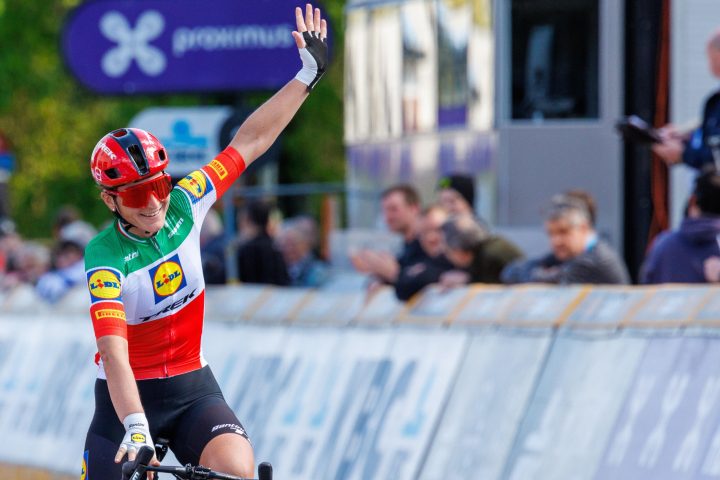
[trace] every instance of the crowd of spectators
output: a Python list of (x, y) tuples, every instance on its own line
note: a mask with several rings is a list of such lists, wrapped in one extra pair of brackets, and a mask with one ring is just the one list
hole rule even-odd
[[(474, 180), (469, 175), (454, 174), (440, 179), (435, 197), (425, 208), (416, 188), (408, 184), (393, 185), (380, 194), (381, 215), (386, 228), (401, 239), (401, 249), (393, 253), (384, 248), (364, 248), (347, 253), (356, 273), (365, 276), (368, 293), (387, 285), (393, 287), (399, 300), (406, 302), (428, 285), (437, 284), (444, 290), (474, 283), (498, 284), (539, 283), (564, 284), (630, 284), (631, 279), (623, 260), (595, 229), (599, 212), (591, 195), (579, 190), (552, 195), (543, 211), (542, 220), (549, 247), (548, 253), (537, 258), (526, 258), (522, 250), (509, 239), (497, 233), (476, 214)], [(333, 263), (320, 258), (318, 227), (314, 217), (304, 216), (283, 219), (268, 201), (253, 200), (243, 206), (237, 216), (237, 234), (231, 238), (226, 234), (222, 217), (216, 209), (209, 212), (201, 229), (201, 251), (206, 284), (219, 285), (234, 282), (296, 287), (321, 287), (333, 283)], [(85, 247), (97, 232), (73, 207), (65, 206), (58, 211), (52, 229), (53, 239), (45, 242), (22, 239), (10, 219), (0, 219), (0, 292), (25, 284), (34, 289), (39, 297), (50, 303), (60, 301), (67, 291), (85, 282), (83, 254)], [(640, 283), (696, 283), (720, 281), (720, 177), (713, 167), (698, 175), (685, 217), (677, 230), (664, 232), (652, 243), (638, 277)]]

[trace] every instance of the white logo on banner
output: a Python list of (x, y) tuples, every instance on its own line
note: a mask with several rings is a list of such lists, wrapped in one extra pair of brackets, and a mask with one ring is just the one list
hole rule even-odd
[(105, 53), (102, 59), (102, 69), (105, 74), (111, 77), (119, 77), (126, 73), (134, 59), (140, 70), (148, 76), (157, 76), (165, 70), (167, 62), (164, 54), (157, 48), (148, 43), (160, 36), (166, 23), (158, 11), (147, 11), (140, 15), (133, 31), (126, 18), (118, 12), (112, 11), (105, 14), (100, 21), (100, 30), (106, 38), (117, 43), (117, 46)]
[(629, 406), (628, 417), (625, 424), (614, 441), (610, 450), (608, 464), (617, 466), (621, 464), (626, 454), (631, 441), (636, 420), (647, 402), (656, 380), (655, 376), (642, 376), (637, 383)]
[(707, 379), (698, 404), (697, 412), (693, 426), (683, 441), (673, 463), (673, 470), (689, 472), (697, 455), (699, 454), (701, 435), (707, 422), (707, 418), (716, 402), (720, 393), (720, 378), (712, 376)]
[(641, 467), (652, 468), (656, 465), (665, 442), (667, 435), (667, 430), (670, 419), (679, 406), (685, 394), (689, 381), (689, 375), (685, 374), (675, 374), (671, 378), (664, 395), (661, 407), (661, 416), (655, 427), (649, 435), (641, 452), (638, 463)]

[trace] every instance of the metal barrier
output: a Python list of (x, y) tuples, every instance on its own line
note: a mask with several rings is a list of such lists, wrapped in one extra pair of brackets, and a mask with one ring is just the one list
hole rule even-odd
[[(280, 478), (381, 478), (596, 479), (717, 478), (720, 474), (720, 365), (719, 288), (710, 286), (612, 287), (551, 287), (536, 285), (510, 288), (480, 285), (447, 292), (432, 287), (408, 305), (398, 303), (387, 289), (368, 299), (363, 293), (239, 286), (208, 289), (208, 321), (203, 348), (228, 400), (251, 433), (258, 458), (271, 459)], [(61, 473), (79, 473), (84, 435), (92, 414), (95, 345), (80, 295), (68, 297), (56, 310), (22, 310), (31, 304), (27, 291), (0, 299), (0, 436), (13, 439), (0, 450), (0, 463), (60, 469)], [(62, 440), (65, 451), (77, 451), (75, 458), (59, 458), (56, 447)]]

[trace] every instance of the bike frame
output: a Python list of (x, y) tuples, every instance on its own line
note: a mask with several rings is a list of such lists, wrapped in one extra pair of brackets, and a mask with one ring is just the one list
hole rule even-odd
[(200, 466), (192, 466), (188, 465), (184, 467), (176, 466), (149, 466), (146, 468), (146, 472), (168, 473), (173, 475), (177, 480), (205, 480), (209, 479), (226, 480), (250, 480), (235, 476), (224, 474), (219, 472), (215, 472), (207, 468)]
[[(215, 471), (202, 466), (193, 466), (189, 464), (183, 467), (179, 466), (149, 466), (148, 464), (157, 451), (157, 458), (161, 460), (167, 451), (167, 441), (162, 441), (158, 444), (155, 452), (149, 446), (145, 446), (140, 449), (135, 460), (126, 462), (123, 466), (123, 479), (146, 479), (146, 473), (151, 472), (164, 473), (168, 473), (172, 475), (178, 480), (208, 480), (212, 479), (221, 480), (255, 480), (253, 479), (247, 479)], [(258, 480), (272, 480), (272, 464), (263, 461), (258, 467)]]

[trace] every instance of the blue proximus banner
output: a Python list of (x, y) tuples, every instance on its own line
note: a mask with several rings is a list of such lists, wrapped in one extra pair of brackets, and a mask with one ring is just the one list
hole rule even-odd
[(203, 91), (234, 91), (248, 89), (276, 89), (292, 79), (302, 64), (291, 32), (296, 29), (294, 8), (304, 3), (284, 0), (254, 0), (250, 3), (231, 0), (145, 0), (141, 2), (130, 0), (95, 0), (82, 3), (71, 15), (65, 25), (63, 35), (63, 51), (69, 68), (81, 82), (96, 92), (108, 94), (128, 94)]

